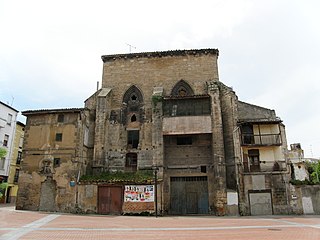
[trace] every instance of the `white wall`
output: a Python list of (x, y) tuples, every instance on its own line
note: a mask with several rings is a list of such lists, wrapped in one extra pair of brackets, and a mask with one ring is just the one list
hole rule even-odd
[[(5, 104), (1, 102), (0, 103), (0, 147), (5, 149), (7, 150), (7, 154), (5, 160), (4, 167), (0, 169), (0, 175), (4, 176), (8, 176), (9, 172), (10, 160), (11, 160), (13, 143), (14, 139), (14, 136), (16, 125), (18, 111)], [(9, 140), (7, 146), (3, 146), (3, 142), (6, 134), (7, 135), (9, 136)], [(12, 116), (11, 122), (8, 121), (8, 114), (11, 114)]]

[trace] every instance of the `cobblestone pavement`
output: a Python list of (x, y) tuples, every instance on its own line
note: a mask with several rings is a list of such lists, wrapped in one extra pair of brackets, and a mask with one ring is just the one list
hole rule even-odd
[(151, 239), (155, 240), (159, 239), (186, 240), (195, 239), (199, 240), (208, 239), (213, 240), (217, 239), (222, 240), (260, 240), (279, 239), (284, 240), (288, 239), (301, 240), (313, 240), (320, 239), (320, 216), (277, 216), (255, 217), (226, 217), (198, 216), (176, 217), (172, 216), (166, 217), (149, 217), (115, 216), (87, 215), (57, 214), (27, 211), (15, 211), (13, 206), (2, 205), (0, 208), (0, 239), (6, 240), (27, 239), (37, 240), (38, 239), (75, 239), (79, 240), (84, 239), (128, 239), (132, 240), (137, 239)]

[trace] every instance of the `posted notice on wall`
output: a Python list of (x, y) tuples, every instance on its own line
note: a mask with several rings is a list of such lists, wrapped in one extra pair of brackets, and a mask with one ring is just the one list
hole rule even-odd
[(127, 185), (125, 186), (124, 195), (124, 201), (127, 202), (153, 202), (154, 200), (154, 185)]

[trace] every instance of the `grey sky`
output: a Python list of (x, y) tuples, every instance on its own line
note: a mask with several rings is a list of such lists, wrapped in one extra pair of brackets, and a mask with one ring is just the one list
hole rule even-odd
[(83, 101), (96, 90), (96, 82), (101, 81), (102, 73), (101, 55), (130, 52), (127, 43), (136, 47), (131, 50), (137, 52), (201, 48), (218, 48), (220, 52), (219, 61), (220, 80), (226, 84), (233, 87), (240, 100), (276, 110), (277, 115), (283, 120), (286, 127), (288, 143), (300, 142), (305, 151), (306, 156), (320, 157), (320, 112), (318, 108), (320, 101), (320, 85), (319, 81), (320, 71), (320, 29), (318, 25), (320, 2), (315, 0), (213, 0), (183, 1), (175, 0), (149, 1), (59, 0), (0, 0), (0, 100), (8, 103), (18, 110), (75, 107), (83, 107)]

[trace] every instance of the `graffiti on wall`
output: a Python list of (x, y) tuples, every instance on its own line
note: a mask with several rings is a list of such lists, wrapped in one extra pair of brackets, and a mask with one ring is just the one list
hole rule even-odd
[(154, 186), (152, 185), (127, 185), (125, 186), (124, 197), (124, 201), (127, 202), (153, 202), (154, 200)]

